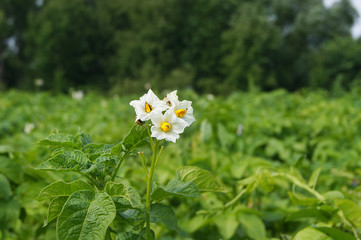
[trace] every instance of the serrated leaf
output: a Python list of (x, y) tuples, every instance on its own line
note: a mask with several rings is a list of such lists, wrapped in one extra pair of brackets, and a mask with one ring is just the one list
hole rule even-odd
[(121, 183), (107, 182), (105, 189), (106, 192), (112, 197), (118, 197), (125, 198), (130, 204), (133, 208), (143, 209), (143, 205), (141, 202), (141, 198), (138, 192), (132, 187), (127, 184), (123, 183)]
[(239, 221), (247, 235), (252, 239), (257, 240), (262, 240), (266, 239), (266, 232), (265, 227), (261, 219), (255, 215), (245, 214), (239, 214), (238, 217)]
[(319, 175), (322, 169), (323, 168), (317, 168), (312, 174), (309, 180), (308, 184), (311, 188), (315, 188), (318, 180)]
[(43, 225), (45, 226), (53, 220), (58, 217), (61, 212), (64, 205), (68, 198), (68, 196), (61, 196), (52, 200), (49, 206), (48, 210), (48, 214), (46, 223)]
[(64, 205), (63, 209), (58, 218), (57, 225), (57, 235), (59, 240), (103, 240), (105, 236), (108, 227), (115, 217), (116, 211), (115, 206), (111, 198), (107, 193), (103, 192), (94, 193), (93, 191), (86, 190), (82, 190), (76, 192), (70, 196)]
[(121, 159), (117, 156), (100, 156), (95, 160), (94, 164), (96, 165), (98, 171), (105, 172), (110, 170), (109, 167), (113, 169), (113, 167), (114, 169), (119, 162), (120, 160)]
[(154, 201), (159, 201), (164, 199), (170, 196), (174, 196), (195, 197), (201, 197), (201, 196), (196, 185), (192, 182), (185, 183), (185, 182), (178, 180), (171, 180), (165, 188), (157, 186), (153, 189), (152, 194), (151, 196)]
[(103, 144), (95, 143), (91, 143), (86, 145), (82, 149), (84, 153), (86, 153), (89, 157), (89, 159), (93, 160), (100, 156), (100, 155), (107, 154), (111, 154), (111, 149), (115, 146), (111, 144)]
[(66, 151), (58, 153), (58, 154), (37, 166), (36, 169), (39, 170), (64, 171), (72, 171), (77, 172), (88, 173), (95, 169), (96, 168), (87, 157), (84, 153), (78, 150), (74, 150), (76, 151)]
[(88, 184), (80, 180), (75, 180), (75, 181), (68, 183), (63, 182), (65, 181), (59, 181), (52, 183), (41, 190), (38, 197), (37, 198), (38, 201), (41, 201), (59, 197), (67, 197), (71, 195), (75, 192), (81, 190), (89, 190), (94, 191), (94, 188)]
[(357, 204), (350, 200), (335, 200), (335, 202), (337, 206), (343, 213), (343, 214), (348, 221), (355, 227), (361, 229), (361, 210)]
[(177, 168), (176, 174), (177, 172), (177, 179), (187, 183), (189, 182), (193, 182), (197, 187), (200, 192), (225, 192), (225, 188), (224, 187), (221, 183), (221, 181), (210, 172), (206, 170), (193, 166), (185, 166), (187, 167), (182, 167), (178, 169)]
[(332, 238), (332, 239), (337, 240), (356, 240), (356, 238), (352, 235), (348, 233), (343, 232), (338, 229), (334, 228), (322, 227), (317, 227), (316, 229), (324, 233)]
[(155, 203), (150, 206), (150, 222), (157, 223), (161, 223), (165, 224), (168, 228), (172, 230), (176, 230), (178, 228), (177, 223), (177, 219), (175, 214), (172, 208), (163, 204)]
[(85, 135), (87, 134), (82, 133), (77, 136), (78, 137), (80, 141), (82, 146), (84, 146), (88, 144), (92, 143), (92, 140), (89, 134)]
[(303, 229), (296, 234), (292, 240), (327, 240), (331, 240), (333, 239), (327, 236), (327, 235), (316, 229), (314, 228), (308, 227), (304, 229)]
[(11, 194), (11, 189), (10, 184), (6, 177), (4, 175), (0, 174), (0, 199), (8, 200), (10, 198)]
[(53, 133), (49, 135), (49, 136), (42, 140), (37, 143), (40, 145), (48, 146), (67, 147), (74, 148), (78, 148), (82, 145), (81, 144), (76, 137), (70, 134), (60, 133)]

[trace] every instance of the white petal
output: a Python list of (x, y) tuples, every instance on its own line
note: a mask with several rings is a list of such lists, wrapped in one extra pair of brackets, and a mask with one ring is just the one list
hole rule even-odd
[(176, 121), (172, 122), (171, 125), (171, 131), (176, 133), (178, 134), (183, 133), (183, 132), (185, 128), (186, 126), (187, 128), (187, 123), (183, 120), (179, 118), (176, 118)]
[(159, 127), (153, 126), (151, 128), (151, 137), (155, 137), (159, 140), (161, 139), (158, 139), (162, 136), (163, 132)]
[(166, 133), (165, 136), (165, 140), (170, 141), (175, 143), (178, 138), (179, 138), (179, 134), (178, 134), (174, 132), (170, 131)]
[(190, 126), (195, 120), (194, 116), (193, 115), (193, 109), (191, 106), (187, 111), (185, 115), (182, 119), (187, 122), (187, 126)]
[(164, 114), (164, 121), (171, 123), (172, 122), (175, 120), (176, 116), (174, 112), (174, 107), (170, 107), (172, 108), (168, 108)]
[(185, 100), (183, 101), (182, 101), (177, 105), (175, 109), (177, 110), (180, 109), (187, 109), (191, 108), (191, 106), (192, 102), (190, 101)]
[(162, 126), (161, 125), (164, 121), (164, 115), (159, 111), (152, 111), (151, 113), (153, 114), (150, 114), (151, 118), (150, 118), (154, 126), (158, 127)]
[(177, 94), (177, 90), (175, 90), (167, 94), (166, 98), (169, 102), (170, 100), (171, 106), (174, 106), (178, 104), (179, 102)]

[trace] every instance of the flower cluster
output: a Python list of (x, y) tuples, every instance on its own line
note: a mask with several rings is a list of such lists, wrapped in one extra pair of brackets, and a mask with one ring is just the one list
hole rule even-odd
[(163, 139), (174, 142), (179, 138), (179, 134), (183, 133), (184, 129), (192, 124), (195, 120), (193, 113), (193, 109), (191, 106), (192, 102), (184, 100), (179, 102), (176, 90), (171, 92), (161, 101), (150, 88), (149, 91), (138, 100), (131, 101), (130, 104), (135, 109), (136, 115), (136, 121), (140, 121), (144, 122), (148, 120), (152, 121), (151, 133), (151, 137), (154, 137), (159, 140)]

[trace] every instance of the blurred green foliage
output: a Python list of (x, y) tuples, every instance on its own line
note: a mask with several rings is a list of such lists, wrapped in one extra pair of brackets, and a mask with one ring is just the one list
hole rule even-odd
[[(210, 171), (220, 179), (228, 192), (222, 193), (204, 193), (200, 199), (192, 200), (173, 198), (166, 200), (175, 210), (180, 232), (170, 231), (163, 225), (154, 226), (157, 239), (187, 239), (263, 239), (267, 238), (282, 239), (329, 239), (355, 239), (352, 235), (361, 233), (360, 159), (361, 151), (361, 111), (360, 89), (353, 88), (350, 94), (332, 97), (327, 91), (311, 92), (301, 91), (291, 94), (281, 90), (265, 93), (234, 93), (225, 98), (209, 95), (201, 96), (192, 91), (180, 91), (179, 98), (192, 100), (196, 122), (184, 132), (176, 144), (167, 143), (157, 169), (156, 180), (161, 186), (174, 179), (177, 168), (184, 166), (196, 166)], [(42, 225), (47, 213), (47, 206), (34, 200), (41, 189), (53, 181), (63, 179), (68, 182), (80, 179), (78, 175), (39, 171), (32, 168), (47, 160), (50, 150), (34, 143), (48, 136), (55, 127), (61, 132), (75, 133), (88, 132), (95, 141), (112, 144), (118, 143), (134, 123), (134, 112), (129, 103), (132, 97), (104, 97), (94, 94), (87, 94), (81, 99), (73, 99), (65, 95), (53, 96), (49, 93), (32, 94), (15, 91), (0, 94), (0, 230), (5, 240), (55, 239), (55, 222), (50, 222), (44, 229)], [(137, 156), (131, 156), (121, 168), (119, 175), (141, 192), (145, 191), (145, 181), (141, 163)], [(116, 226), (126, 231), (131, 230), (120, 223)]]
[(351, 38), (350, 30), (358, 14), (348, 0), (343, 0), (335, 4), (330, 8), (325, 8), (322, 0), (276, 0), (272, 1), (258, 0), (166, 0), (147, 1), (143, 0), (47, 0), (39, 1), (1, 0), (0, 5), (0, 86), (9, 88), (14, 87), (31, 90), (39, 87), (34, 86), (34, 79), (43, 79), (44, 83), (40, 88), (57, 91), (66, 91), (70, 88), (89, 88), (117, 93), (142, 91), (145, 85), (160, 89), (191, 87), (199, 92), (226, 93), (234, 89), (248, 90), (253, 89), (269, 90), (279, 88), (294, 90), (304, 87), (318, 87), (328, 89), (349, 89), (360, 82), (360, 66), (358, 57), (361, 50), (361, 41)]

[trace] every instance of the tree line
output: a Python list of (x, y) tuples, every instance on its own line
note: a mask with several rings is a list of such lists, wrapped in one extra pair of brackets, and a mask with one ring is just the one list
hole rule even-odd
[[(234, 89), (247, 90), (253, 89), (268, 90), (283, 88), (292, 91), (306, 87), (331, 89), (336, 87), (349, 89), (361, 84), (361, 39), (353, 39), (350, 30), (358, 16), (349, 0), (342, 0), (327, 9), (320, 0), (130, 0), (0, 0), (0, 86), (6, 89), (15, 87), (30, 90), (40, 87), (47, 90), (66, 91), (70, 88), (91, 88), (103, 91), (125, 92), (142, 91), (145, 85), (160, 89), (190, 87), (200, 92), (226, 93)], [(44, 86), (33, 85), (37, 78)]]

